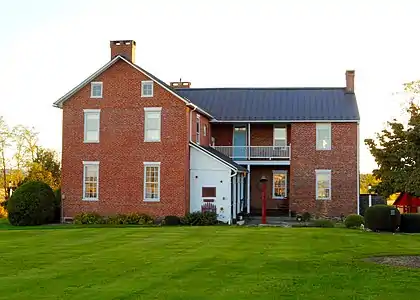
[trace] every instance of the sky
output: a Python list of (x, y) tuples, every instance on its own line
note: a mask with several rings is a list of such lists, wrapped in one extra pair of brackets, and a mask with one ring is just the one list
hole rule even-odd
[(130, 39), (137, 41), (136, 63), (166, 82), (183, 80), (192, 82), (192, 87), (274, 87), (345, 86), (345, 69), (356, 70), (355, 87), (361, 119), (360, 126), (360, 168), (362, 173), (370, 172), (376, 165), (363, 141), (382, 129), (388, 120), (402, 115), (403, 83), (420, 79), (420, 57), (417, 39), (419, 25), (420, 1), (371, 1), (357, 0), (345, 1), (263, 0), (255, 1), (211, 0), (207, 1), (121, 0), (50, 0), (0, 0), (0, 56), (3, 60), (0, 66), (0, 113), (12, 127), (17, 124), (35, 127), (40, 135), (40, 145), (61, 151), (61, 111), (51, 104), (110, 60), (109, 40)]

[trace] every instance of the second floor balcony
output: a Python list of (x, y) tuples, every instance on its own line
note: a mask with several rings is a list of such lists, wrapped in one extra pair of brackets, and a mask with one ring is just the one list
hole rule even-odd
[(257, 159), (266, 160), (279, 160), (284, 159), (290, 160), (290, 146), (214, 146), (213, 148), (217, 150), (227, 156), (235, 160), (259, 160)]

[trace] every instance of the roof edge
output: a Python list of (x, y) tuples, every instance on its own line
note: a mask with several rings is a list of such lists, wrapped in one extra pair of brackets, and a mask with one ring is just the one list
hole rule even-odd
[(203, 152), (215, 159), (219, 161), (229, 167), (231, 170), (236, 171), (242, 171), (238, 169), (238, 168), (224, 160), (223, 160), (219, 157), (216, 156), (206, 149), (200, 145), (197, 144), (191, 141), (188, 144), (198, 150)]

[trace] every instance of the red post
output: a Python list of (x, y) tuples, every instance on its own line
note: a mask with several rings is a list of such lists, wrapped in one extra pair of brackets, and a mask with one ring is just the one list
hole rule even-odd
[(267, 182), (263, 181), (261, 186), (262, 188), (261, 192), (262, 204), (262, 218), (261, 222), (262, 224), (266, 224), (266, 183)]

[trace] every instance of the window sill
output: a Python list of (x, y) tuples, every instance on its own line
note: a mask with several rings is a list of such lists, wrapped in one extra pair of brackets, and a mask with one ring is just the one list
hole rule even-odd
[(316, 150), (319, 151), (330, 151), (331, 149), (332, 148), (326, 149), (322, 149), (324, 148), (320, 149), (317, 148)]
[(82, 198), (82, 201), (95, 202), (100, 200), (98, 198), (94, 199), (96, 198)]
[(145, 199), (142, 201), (147, 202), (160, 202), (160, 199)]
[(87, 144), (91, 143), (96, 144), (100, 143), (98, 142), (100, 141), (88, 141), (84, 140), (84, 143)]
[(161, 140), (144, 140), (144, 142), (152, 143), (161, 142)]
[(94, 99), (101, 99), (104, 97), (100, 96), (92, 96), (89, 98)]
[(286, 197), (272, 197), (272, 199), (279, 200), (284, 200), (288, 198)]
[(328, 200), (326, 201), (331, 200), (331, 198), (316, 198), (317, 202), (318, 201)]
[(152, 95), (141, 95), (141, 98), (151, 98), (154, 96)]

